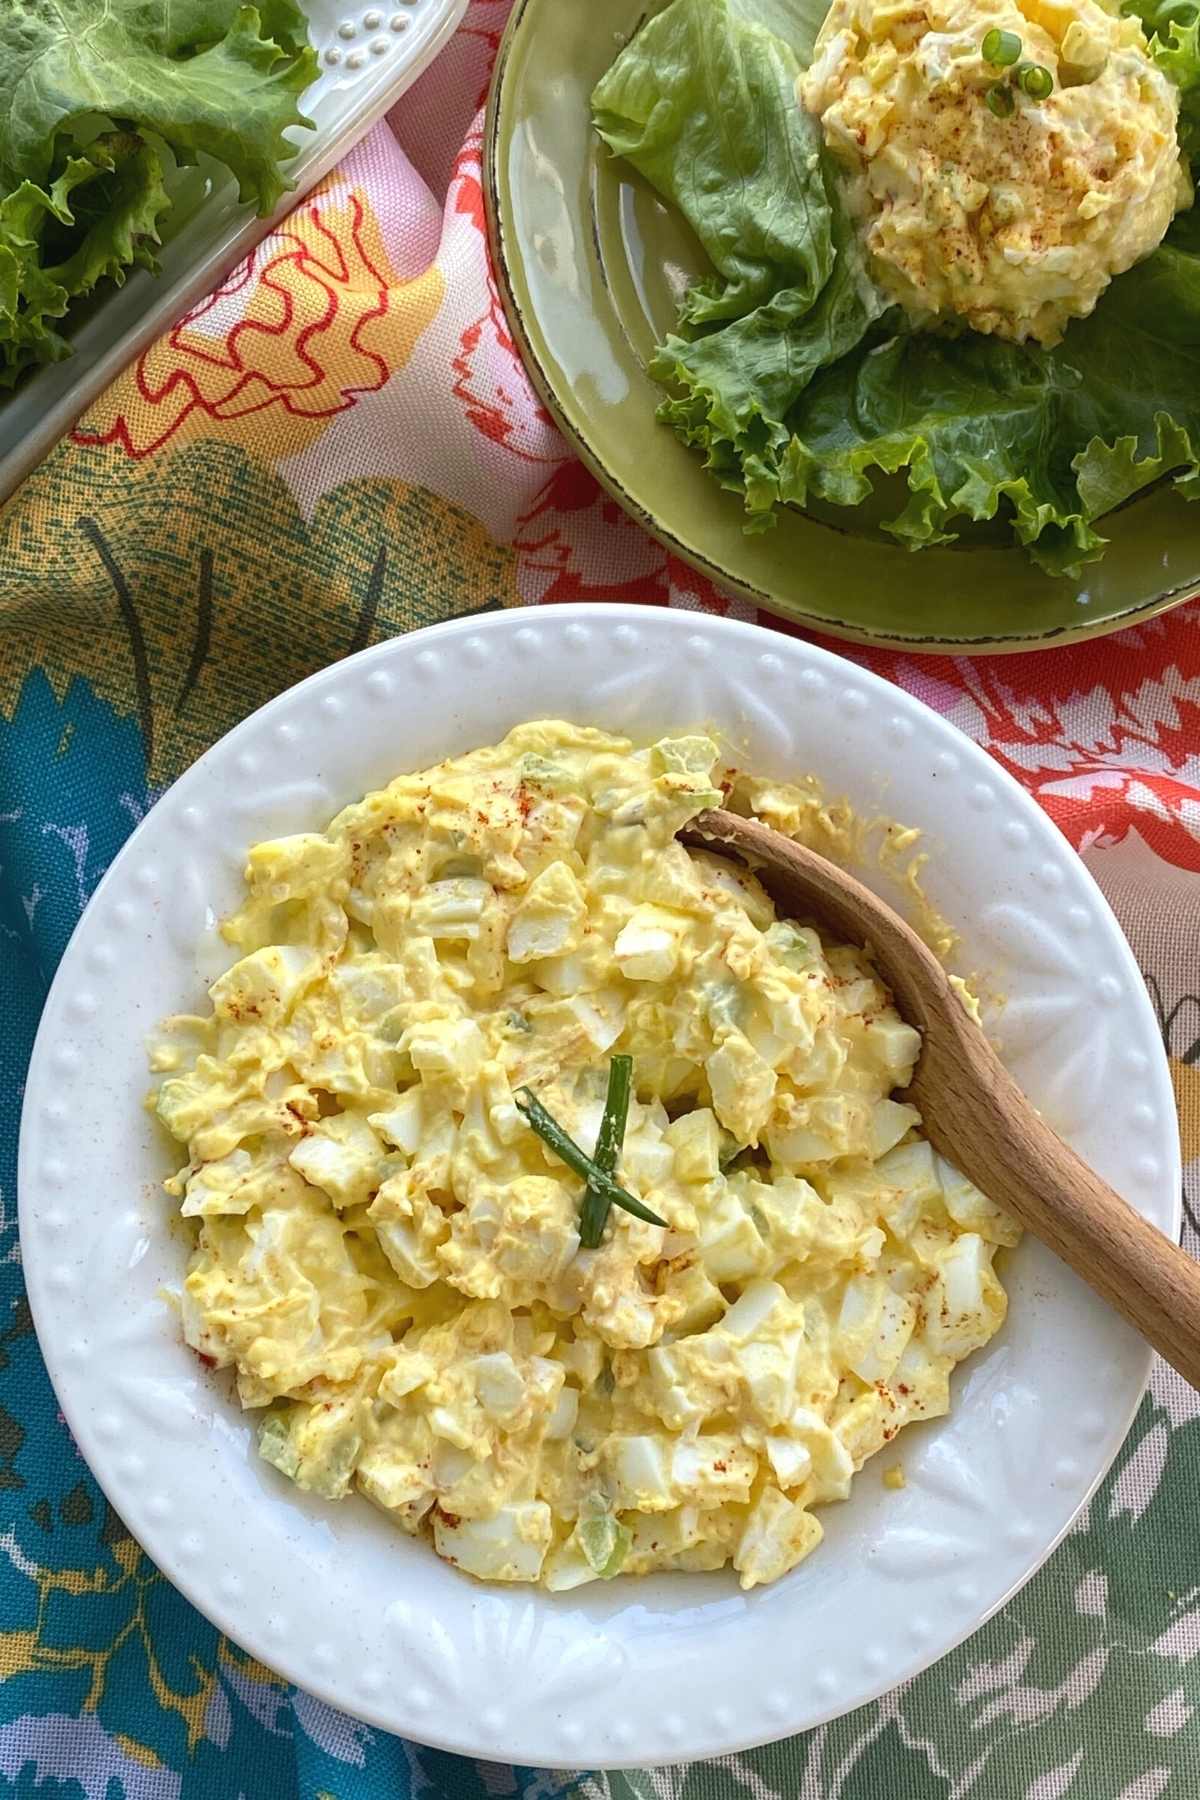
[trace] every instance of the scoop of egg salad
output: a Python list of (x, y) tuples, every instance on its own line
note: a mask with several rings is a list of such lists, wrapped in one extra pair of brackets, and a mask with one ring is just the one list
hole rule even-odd
[(848, 174), (847, 201), (862, 227), (878, 284), (921, 323), (955, 315), (980, 332), (1055, 344), (1071, 318), (1089, 315), (1110, 280), (1158, 247), (1176, 210), (1191, 203), (1191, 186), (1177, 137), (1179, 89), (1151, 60), (1139, 21), (1095, 0), (833, 0), (799, 89), (804, 106), (821, 120), (826, 143)]
[[(648, 748), (563, 722), (542, 722), (367, 796), (318, 832), (261, 843), (248, 853), (246, 903), (223, 927), (240, 958), (210, 988), (211, 1012), (168, 1020), (152, 1052), (157, 1116), (187, 1148), (187, 1163), (166, 1185), (197, 1232), (181, 1300), (184, 1336), (208, 1363), (233, 1369), (242, 1406), (259, 1412), (261, 1453), (302, 1488), (336, 1500), (356, 1486), (409, 1534), (427, 1533), (439, 1555), (476, 1577), (566, 1589), (614, 1574), (735, 1567), (745, 1588), (781, 1577), (821, 1540), (818, 1506), (847, 1495), (854, 1472), (908, 1423), (946, 1412), (951, 1368), (995, 1333), (1006, 1311), (992, 1256), (1018, 1236), (1012, 1222), (930, 1149), (914, 1108), (896, 1099), (920, 1047), (862, 953), (781, 918), (752, 874), (676, 840), (696, 813), (721, 801), (800, 837), (824, 815), (818, 790), (718, 773), (717, 746), (705, 736), (669, 737)], [(581, 1182), (529, 1126), (517, 1102), (527, 1089), (590, 1156), (604, 1108), (610, 1057), (632, 1057), (632, 1096), (616, 1176), (666, 1227), (612, 1209), (597, 1249), (580, 1248)]]

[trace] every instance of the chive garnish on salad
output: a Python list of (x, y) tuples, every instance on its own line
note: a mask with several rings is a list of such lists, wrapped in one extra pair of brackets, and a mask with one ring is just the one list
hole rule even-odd
[[(632, 1081), (632, 1058), (627, 1055), (614, 1055), (610, 1061), (605, 1107), (596, 1141), (594, 1160), (604, 1174), (614, 1178), (626, 1128)], [(583, 1247), (594, 1248), (599, 1246), (612, 1203), (601, 1190), (589, 1182), (581, 1208), (580, 1240)]]
[[(668, 1222), (623, 1188), (591, 1157), (577, 1144), (528, 1087), (522, 1087), (516, 1097), (516, 1105), (530, 1127), (554, 1155), (587, 1183), (589, 1192), (594, 1191), (607, 1207), (615, 1205), (643, 1221), (666, 1228)], [(612, 1091), (612, 1078), (610, 1073), (610, 1095)]]
[(1016, 33), (993, 27), (984, 37), (981, 48), (983, 59), (994, 67), (1007, 67), (1017, 64), (1022, 52), (1022, 40)]

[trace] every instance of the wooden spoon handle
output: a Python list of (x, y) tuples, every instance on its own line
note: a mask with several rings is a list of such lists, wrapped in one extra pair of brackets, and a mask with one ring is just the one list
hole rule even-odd
[(786, 916), (816, 916), (853, 943), (866, 943), (895, 995), (900, 1011), (922, 1033), (923, 1047), (910, 1088), (931, 1144), (987, 1195), (1043, 1240), (1194, 1386), (1200, 1389), (1200, 1266), (1144, 1219), (1077, 1157), (1038, 1116), (956, 996), (941, 965), (906, 923), (846, 872), (755, 821), (717, 809), (700, 815), (682, 837), (701, 849), (731, 849), (757, 872)]
[[(1200, 1389), (1200, 1264), (1139, 1213), (1080, 1159), (1039, 1116), (997, 1059), (988, 1094), (974, 1094), (972, 1129), (942, 1151), (977, 1185), (1029, 1227), (1150, 1343), (1191, 1385)], [(945, 1099), (944, 1089), (929, 1109), (936, 1113)], [(953, 1075), (944, 1069), (936, 1079), (953, 1081)]]

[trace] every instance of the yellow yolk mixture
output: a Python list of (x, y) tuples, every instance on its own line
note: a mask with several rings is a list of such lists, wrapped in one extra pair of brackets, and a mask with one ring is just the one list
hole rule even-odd
[[(920, 323), (955, 317), (981, 332), (1054, 344), (1071, 319), (1088, 315), (1111, 279), (1157, 248), (1178, 208), (1191, 204), (1190, 183), (1177, 141), (1178, 89), (1151, 61), (1139, 22), (1090, 0), (833, 0), (798, 92), (805, 108), (820, 120), (827, 145), (846, 174), (846, 201), (863, 231), (876, 281)], [(1020, 45), (1020, 63), (1010, 70), (987, 61), (982, 48), (993, 31)], [(1045, 98), (1029, 98), (1017, 79), (1026, 63), (1048, 73), (1054, 84)]]
[[(929, 1147), (916, 1110), (898, 1100), (920, 1048), (862, 951), (781, 918), (753, 875), (676, 839), (697, 812), (724, 803), (801, 837), (822, 807), (814, 787), (722, 775), (716, 743), (698, 734), (640, 747), (600, 731), (548, 720), (370, 794), (320, 831), (259, 844), (248, 853), (246, 902), (224, 928), (240, 959), (213, 984), (204, 1016), (169, 1019), (153, 1049), (156, 1113), (188, 1158), (167, 1186), (196, 1232), (181, 1304), (186, 1340), (211, 1363), (234, 1371), (241, 1404), (259, 1414), (262, 1455), (301, 1487), (336, 1500), (355, 1489), (470, 1575), (564, 1589), (611, 1575), (733, 1566), (745, 1588), (781, 1577), (821, 1540), (818, 1507), (847, 1495), (854, 1472), (908, 1423), (947, 1411), (952, 1367), (993, 1336), (1006, 1311), (992, 1256), (1018, 1237), (1012, 1223)], [(594, 1149), (613, 1055), (633, 1058), (633, 1099), (615, 1176), (665, 1227), (613, 1209), (598, 1248), (580, 1246), (582, 1183), (531, 1129), (516, 1102), (527, 1088), (588, 1154)]]

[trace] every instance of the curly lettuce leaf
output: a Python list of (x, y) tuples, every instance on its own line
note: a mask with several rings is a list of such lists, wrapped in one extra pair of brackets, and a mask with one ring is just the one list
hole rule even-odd
[(949, 521), (1010, 515), (1016, 536), (1049, 574), (1074, 573), (1104, 548), (1093, 521), (1167, 473), (1192, 498), (1200, 478), (1200, 258), (1167, 246), (1113, 284), (1092, 317), (1074, 325), (1052, 352), (966, 333), (957, 340), (910, 332), (861, 349), (818, 378), (789, 418), (790, 441), (774, 465), (778, 499), (803, 504), (812, 495), (843, 505), (858, 505), (872, 490), (871, 472), (906, 474), (908, 504), (885, 528), (912, 548), (952, 540)]
[(169, 205), (162, 161), (193, 162), (202, 151), (226, 165), (237, 179), (241, 199), (268, 213), (288, 186), (278, 166), (295, 152), (285, 132), (306, 123), (297, 100), (317, 71), (305, 19), (295, 0), (264, 0), (258, 9), (229, 0), (73, 0), (5, 0), (0, 9), (0, 386), (10, 385), (27, 366), (68, 355), (69, 345), (56, 327), (72, 302), (106, 279), (120, 283), (135, 265), (154, 269), (160, 222)]
[(1181, 94), (1179, 137), (1185, 155), (1193, 165), (1200, 156), (1200, 0), (1125, 0), (1122, 11), (1139, 19), (1146, 35), (1151, 52), (1159, 66), (1179, 87)]
[(1174, 81), (1179, 88), (1181, 97), (1178, 129), (1181, 148), (1194, 167), (1200, 156), (1200, 16), (1195, 16), (1186, 25), (1176, 20), (1172, 21), (1165, 36), (1161, 34), (1153, 40), (1152, 49), (1158, 64)]
[[(308, 123), (298, 111), (298, 98), (317, 73), (316, 55), (302, 38), (302, 18), (290, 0), (267, 0), (264, 12), (226, 0), (183, 0), (170, 6), (137, 0), (7, 0), (0, 12), (0, 166), (11, 189), (24, 178), (44, 186), (71, 150), (71, 131), (90, 115), (101, 114), (123, 129), (156, 132), (184, 162), (204, 151), (226, 165), (238, 180), (240, 198), (266, 214), (287, 189), (278, 165), (295, 152), (285, 133), (290, 126)], [(279, 31), (282, 42), (264, 34), (269, 28)]]
[(649, 365), (651, 374), (671, 390), (657, 412), (689, 444), (704, 450), (707, 466), (722, 485), (744, 494), (748, 529), (763, 529), (773, 522), (773, 510), (781, 495), (778, 472), (792, 433), (786, 419), (818, 372), (854, 350), (870, 327), (887, 312), (887, 302), (868, 277), (860, 242), (839, 207), (834, 210), (835, 266), (814, 304), (806, 305), (796, 290), (788, 290), (723, 328), (690, 338), (670, 335)]
[(171, 204), (164, 183), (161, 155), (153, 145), (134, 133), (108, 133), (88, 145), (86, 159), (96, 172), (72, 192), (69, 223), (72, 229), (61, 237), (50, 224), (44, 245), (46, 255), (59, 258), (50, 264), (49, 275), (72, 297), (88, 294), (103, 278), (122, 284), (130, 267), (141, 266), (155, 273), (158, 267), (154, 248), (159, 242), (158, 222)]
[(0, 201), (0, 386), (10, 386), (21, 371), (32, 363), (58, 360), (70, 349), (53, 323), (65, 314), (72, 299), (89, 293), (103, 278), (122, 283), (130, 266), (156, 267), (153, 248), (158, 241), (158, 222), (168, 205), (159, 152), (135, 134), (107, 133), (69, 160), (48, 190), (27, 179)]
[(727, 0), (676, 0), (638, 32), (594, 90), (591, 107), (597, 132), (614, 153), (626, 159), (688, 218), (715, 269), (715, 276), (691, 287), (681, 316), (690, 325), (738, 318), (786, 289), (798, 307), (812, 307), (833, 267), (832, 219), (822, 170), (820, 127), (796, 104), (795, 83), (801, 71), (797, 56), (783, 40), (739, 15)]
[(28, 180), (0, 201), (0, 386), (9, 386), (29, 363), (55, 361), (68, 353), (69, 347), (52, 324), (64, 314), (70, 296), (42, 269), (40, 239), (48, 216), (69, 222), (71, 216), (68, 199), (71, 188), (91, 167), (75, 158), (48, 192)]
[[(223, 24), (238, 7), (212, 0), (125, 0), (122, 9), (130, 34), (161, 54), (174, 57), (193, 53), (219, 39)], [(261, 0), (257, 7), (261, 34), (290, 55), (300, 54), (308, 44), (308, 19), (295, 0)]]

